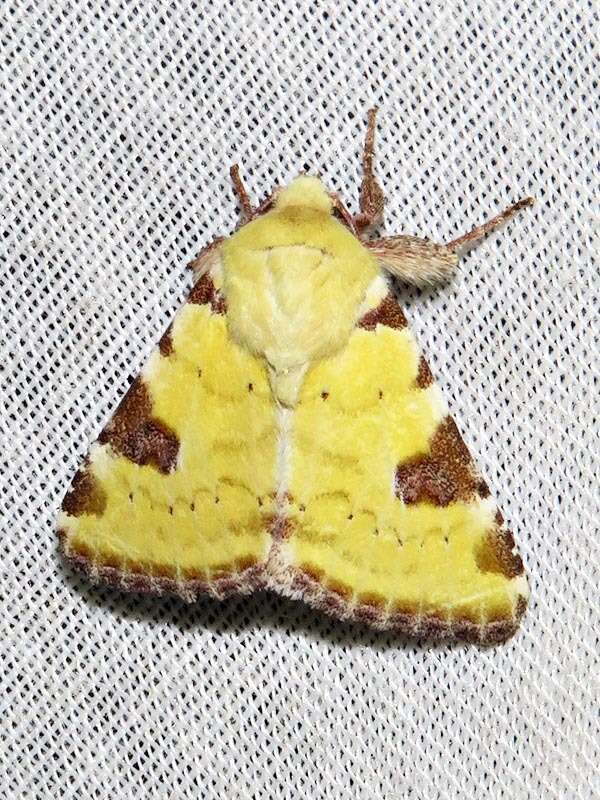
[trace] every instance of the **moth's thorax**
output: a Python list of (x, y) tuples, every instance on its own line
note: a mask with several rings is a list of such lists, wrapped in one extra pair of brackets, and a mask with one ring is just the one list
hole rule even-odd
[[(233, 337), (241, 344), (267, 360), (272, 376), (272, 385), (277, 398), (287, 405), (293, 405), (306, 367), (312, 362), (332, 354), (344, 346), (356, 322), (359, 308), (369, 284), (378, 273), (376, 261), (355, 236), (331, 215), (326, 204), (331, 202), (323, 189), (319, 195), (320, 182), (304, 177), (283, 191), (275, 210), (241, 228), (223, 246), (223, 285), (228, 307), (228, 322)], [(310, 204), (291, 203), (299, 181), (303, 181)]]

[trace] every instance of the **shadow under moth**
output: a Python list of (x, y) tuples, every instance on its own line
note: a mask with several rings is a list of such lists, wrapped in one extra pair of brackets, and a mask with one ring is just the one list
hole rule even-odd
[(64, 499), (59, 522), (60, 547), (68, 560), (91, 577), (130, 591), (173, 594), (192, 602), (203, 592), (218, 598), (265, 588), (305, 602), (332, 615), (415, 636), (458, 637), (482, 643), (502, 642), (515, 631), (528, 600), (527, 580), (512, 537), (445, 404), (390, 287), (390, 276), (420, 286), (449, 278), (457, 266), (459, 248), (481, 238), (533, 200), (527, 197), (478, 228), (443, 246), (412, 236), (369, 238), (369, 231), (382, 220), (384, 197), (373, 171), (375, 112), (370, 111), (365, 144), (359, 214), (354, 215), (315, 177), (301, 176), (253, 208), (235, 165), (231, 172), (244, 218), (233, 235), (212, 242), (192, 263), (196, 281), (186, 301), (88, 454)]

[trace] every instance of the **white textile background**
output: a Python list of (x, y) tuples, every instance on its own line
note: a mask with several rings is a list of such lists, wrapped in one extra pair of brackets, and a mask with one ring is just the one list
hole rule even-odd
[[(183, 0), (32, 3), (14, 0), (1, 5), (0, 143), (2, 404), (0, 678), (0, 798), (471, 798), (587, 798), (600, 797), (598, 435), (599, 283), (598, 260), (598, 5), (585, 0), (437, 3), (216, 2), (197, 5)], [(267, 595), (188, 607), (171, 600), (141, 599), (93, 587), (63, 566), (56, 553), (55, 514), (76, 466), (173, 314), (192, 279), (183, 267), (212, 237), (232, 230), (237, 220), (227, 169), (237, 159), (255, 199), (305, 168), (320, 173), (355, 209), (366, 109), (380, 105), (378, 171), (388, 196), (386, 231), (415, 233), (445, 242), (527, 193), (539, 202), (467, 255), (453, 283), (423, 294), (397, 287), (418, 338), (519, 543), (531, 581), (532, 600), (522, 628), (508, 644), (493, 649), (408, 642), (332, 622), (303, 607)]]

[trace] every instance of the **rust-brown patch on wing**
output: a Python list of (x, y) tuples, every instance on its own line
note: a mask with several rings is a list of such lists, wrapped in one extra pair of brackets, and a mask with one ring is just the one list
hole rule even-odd
[(490, 496), (491, 492), (486, 482), (482, 479), (478, 480), (475, 488), (478, 495), (482, 498), (486, 498)]
[(487, 486), (476, 474), (474, 465), (469, 452), (461, 437), (455, 422), (448, 416), (441, 422), (431, 440), (429, 454), (418, 456), (405, 463), (398, 465), (396, 472), (396, 494), (407, 504), (422, 502), (429, 502), (438, 506), (445, 506), (452, 502), (469, 500), (476, 496), (486, 497), (490, 494)]
[(212, 279), (209, 275), (203, 275), (196, 283), (193, 287), (188, 296), (188, 302), (194, 304), (203, 305), (210, 304), (213, 313), (220, 314), (225, 314), (227, 308), (225, 299), (218, 289), (217, 290)]
[(357, 599), (359, 604), (362, 604), (376, 608), (384, 608), (387, 602), (386, 598), (382, 595), (378, 594), (374, 592), (366, 592), (359, 595)]
[(173, 353), (172, 328), (172, 323), (167, 329), (159, 341), (159, 348), (160, 354), (164, 357), (168, 357)]
[(313, 580), (319, 582), (324, 576), (324, 570), (310, 563), (306, 562), (300, 566), (300, 571), (308, 577)]
[(168, 473), (175, 467), (179, 448), (179, 441), (175, 434), (162, 422), (152, 417), (152, 406), (149, 391), (142, 379), (138, 377), (131, 386), (111, 420), (99, 437), (100, 444), (109, 444), (116, 452), (141, 466), (152, 465), (163, 473)]
[(407, 321), (403, 312), (398, 303), (391, 293), (384, 298), (376, 308), (369, 311), (359, 320), (359, 327), (369, 330), (374, 330), (378, 324), (384, 325), (399, 330), (407, 327)]
[(106, 506), (106, 495), (91, 472), (88, 459), (74, 476), (71, 486), (63, 500), (62, 510), (69, 515), (76, 517), (83, 514), (102, 515)]
[(433, 376), (427, 361), (423, 356), (421, 356), (419, 362), (417, 375), (415, 381), (416, 388), (424, 389), (433, 384), (434, 381)]
[(341, 581), (335, 579), (327, 578), (327, 589), (332, 592), (336, 595), (348, 601), (352, 598), (353, 592), (351, 588)]
[(524, 569), (521, 557), (515, 551), (515, 542), (512, 532), (494, 529), (477, 548), (475, 555), (477, 567), (483, 572), (490, 572), (500, 574), (511, 579), (523, 573)]
[(439, 506), (447, 506), (456, 496), (456, 487), (440, 463), (432, 458), (423, 456), (418, 459), (402, 465), (397, 468), (396, 475), (396, 494), (407, 504), (411, 504), (426, 501)]

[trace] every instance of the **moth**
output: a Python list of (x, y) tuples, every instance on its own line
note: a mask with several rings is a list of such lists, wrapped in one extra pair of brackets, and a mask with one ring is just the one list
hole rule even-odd
[(391, 276), (419, 286), (446, 280), (456, 270), (459, 248), (479, 240), (533, 200), (526, 197), (483, 225), (444, 245), (407, 235), (373, 238), (369, 234), (382, 221), (384, 196), (373, 170), (376, 109), (369, 111), (358, 214), (354, 215), (318, 178), (301, 175), (254, 208), (235, 166), (230, 170), (243, 218), (233, 235), (213, 241), (192, 263), (196, 279), (190, 294), (77, 472), (63, 502), (59, 522), (60, 545), (65, 558), (91, 578), (129, 591), (176, 595), (189, 603), (205, 593), (216, 598), (265, 588), (305, 602), (331, 615), (415, 636), (463, 638), (481, 643), (502, 642), (515, 631), (528, 601), (527, 580), (513, 539), (451, 416), (391, 288)]

